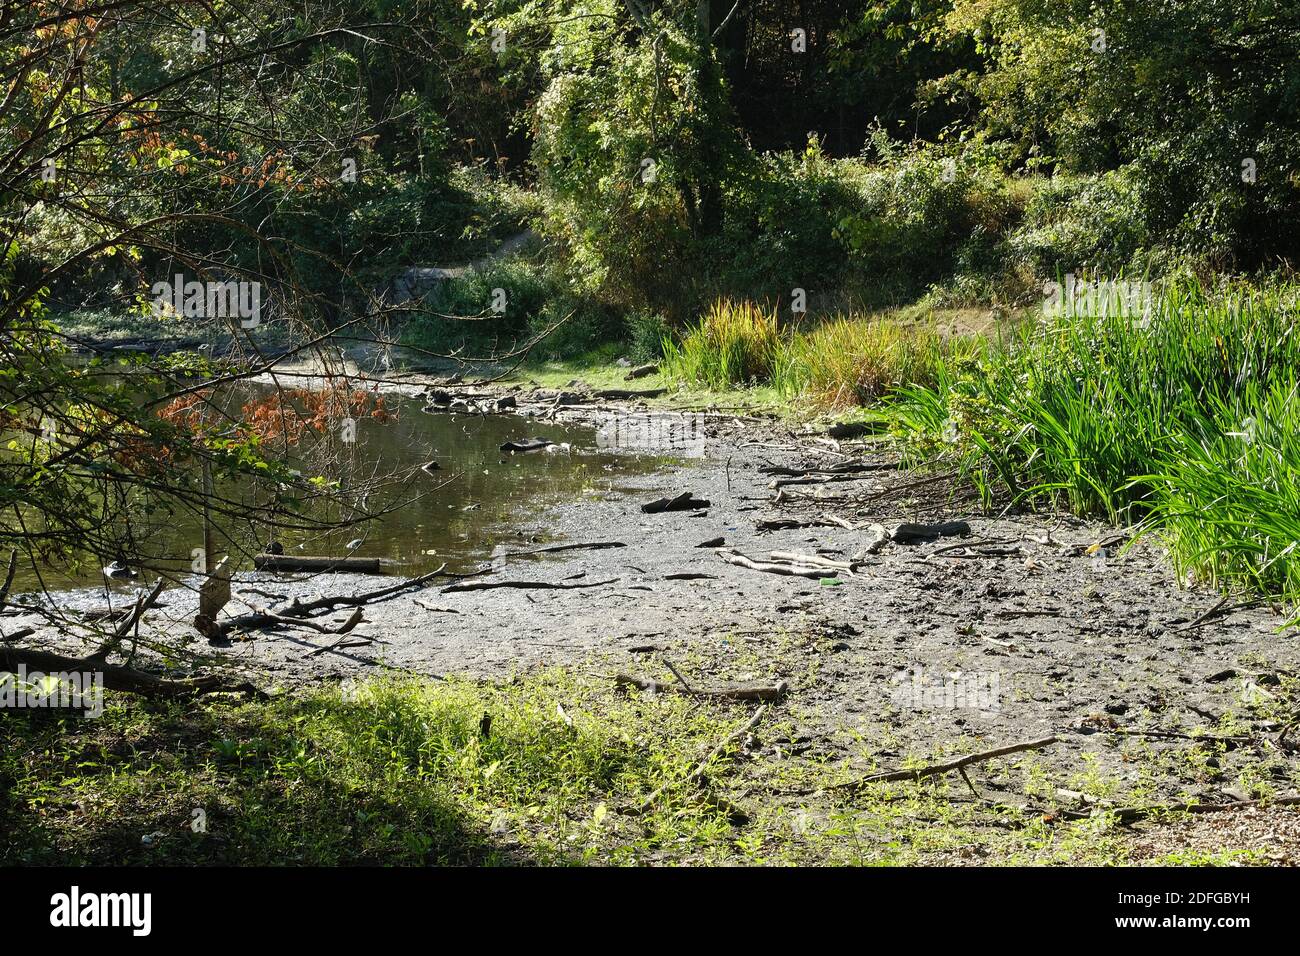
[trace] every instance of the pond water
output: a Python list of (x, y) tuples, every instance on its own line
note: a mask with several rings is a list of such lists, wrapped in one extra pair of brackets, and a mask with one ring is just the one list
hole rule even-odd
[[(346, 489), (358, 487), (373, 475), (409, 471), (431, 460), (440, 465), (432, 474), (418, 471), (405, 482), (382, 485), (364, 501), (368, 512), (394, 509), (370, 522), (326, 531), (222, 527), (229, 538), (217, 537), (216, 555), (231, 553), (237, 570), (252, 568), (252, 557), (274, 537), (287, 555), (374, 557), (384, 560), (384, 573), (403, 576), (424, 573), (446, 562), (451, 570), (468, 570), (491, 558), (494, 547), (521, 549), (550, 539), (529, 517), (549, 503), (626, 491), (625, 480), (668, 466), (672, 457), (622, 448), (609, 429), (542, 421), (509, 414), (475, 415), (424, 412), (418, 400), (386, 396), (386, 405), (397, 414), (385, 421), (359, 417), (354, 441), (325, 474)], [(111, 582), (114, 589), (131, 589), (152, 578), (149, 569), (190, 572), (193, 552), (203, 544), (201, 517), (178, 511), (143, 520), (133, 532), (141, 543), (137, 551), (125, 555), (129, 563), (138, 555), (148, 555), (139, 578)], [(41, 567), (39, 578), (33, 568), (20, 566), (13, 592), (104, 584), (103, 559), (89, 558), (77, 569)], [(541, 437), (562, 444), (549, 450), (520, 453), (501, 452), (503, 442)], [(332, 506), (314, 509), (318, 516), (334, 519), (356, 513)], [(524, 527), (537, 532), (518, 537)]]

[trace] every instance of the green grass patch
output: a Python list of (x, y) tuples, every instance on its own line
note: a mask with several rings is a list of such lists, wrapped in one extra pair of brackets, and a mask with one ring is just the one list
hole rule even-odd
[(633, 862), (667, 841), (678, 849), (715, 844), (730, 827), (722, 813), (686, 793), (671, 793), (654, 812), (639, 818), (614, 812), (686, 773), (732, 723), (743, 723), (748, 712), (712, 708), (672, 695), (626, 697), (555, 671), (499, 686), (462, 681), (432, 682), (384, 679), (256, 704), (208, 702), (184, 707), (140, 702), (115, 694), (102, 720), (67, 719), (46, 711), (8, 714), (0, 728), (1, 829), (0, 858), (4, 863), (473, 864)]

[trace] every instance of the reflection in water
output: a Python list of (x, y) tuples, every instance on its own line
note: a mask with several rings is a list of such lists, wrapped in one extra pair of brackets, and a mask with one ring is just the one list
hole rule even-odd
[[(495, 546), (520, 544), (514, 533), (524, 515), (544, 504), (619, 489), (622, 479), (663, 467), (670, 459), (646, 455), (644, 443), (629, 442), (636, 454), (626, 453), (593, 427), (540, 422), (513, 415), (476, 416), (425, 413), (414, 399), (388, 398), (388, 406), (397, 414), (385, 422), (363, 417), (356, 421), (355, 442), (343, 445), (341, 456), (327, 476), (338, 481), (344, 499), (379, 475), (412, 472), (407, 481), (384, 484), (363, 502), (368, 512), (388, 511), (376, 520), (326, 532), (315, 530), (263, 532), (249, 528), (232, 531), (231, 539), (218, 541), (217, 554), (232, 552), (237, 570), (252, 567), (249, 555), (261, 550), (272, 536), (282, 544), (285, 554), (384, 558), (388, 574), (416, 575), (447, 562), (452, 569), (464, 569), (490, 559)], [(194, 551), (203, 544), (199, 516), (177, 513), (144, 517), (138, 538), (150, 566), (189, 572)], [(44, 586), (55, 589), (104, 583), (100, 561), (89, 561), (75, 572), (41, 569)], [(499, 449), (503, 442), (538, 437), (561, 443), (547, 451), (510, 454)], [(334, 520), (356, 516), (352, 505), (322, 504), (313, 512), (316, 518)], [(14, 590), (39, 589), (40, 583), (30, 568), (20, 571)], [(427, 473), (417, 467), (431, 460), (439, 469)], [(219, 486), (220, 493), (237, 497), (240, 490)], [(113, 585), (129, 588), (142, 582), (122, 580)]]

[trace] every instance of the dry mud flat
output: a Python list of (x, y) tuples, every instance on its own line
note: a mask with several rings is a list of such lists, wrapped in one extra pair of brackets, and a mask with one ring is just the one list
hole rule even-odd
[[(367, 606), (349, 641), (297, 629), (263, 631), (218, 652), (264, 686), (372, 675), (385, 669), (499, 679), (536, 667), (565, 666), (611, 677), (620, 671), (670, 682), (669, 661), (694, 688), (785, 682), (790, 689), (753, 736), (751, 759), (733, 775), (737, 795), (830, 815), (839, 798), (825, 786), (882, 769), (1054, 736), (1058, 742), (1025, 755), (1031, 774), (971, 768), (970, 799), (1015, 807), (1066, 806), (1083, 815), (1097, 807), (1071, 791), (1104, 791), (1110, 808), (1191, 802), (1223, 804), (1296, 791), (1295, 734), (1283, 715), (1295, 712), (1284, 681), (1300, 669), (1300, 643), (1275, 609), (1224, 602), (1211, 589), (1179, 587), (1154, 538), (1125, 550), (1112, 528), (1042, 514), (989, 515), (949, 480), (899, 472), (869, 446), (833, 443), (757, 421), (726, 419), (708, 425), (705, 456), (641, 479), (633, 494), (592, 493), (527, 517), (499, 535), (505, 544), (620, 542), (623, 547), (510, 557), (479, 581), (543, 581), (563, 587), (447, 591), (445, 579)], [(889, 542), (834, 582), (768, 573), (726, 563), (709, 543), (718, 538), (754, 560), (787, 550), (845, 561), (873, 541), (868, 525), (967, 521), (969, 534), (909, 544)], [(1295, 810), (1277, 807), (1200, 816), (1187, 825), (1221, 848), (1250, 849), (1277, 863), (1297, 862)], [(235, 582), (235, 605), (367, 591), (389, 582), (349, 575), (249, 576)], [(773, 489), (773, 467), (799, 473), (848, 461), (887, 465), (842, 479)], [(183, 628), (195, 612), (190, 595), (175, 588), (145, 622), (148, 628)], [(709, 506), (647, 515), (640, 505), (689, 491)], [(1135, 847), (1152, 859), (1179, 847), (1174, 831), (1158, 828)], [(762, 531), (773, 518), (826, 524)], [(341, 608), (320, 623), (342, 623), (352, 609)], [(1250, 814), (1235, 831), (1227, 821)]]

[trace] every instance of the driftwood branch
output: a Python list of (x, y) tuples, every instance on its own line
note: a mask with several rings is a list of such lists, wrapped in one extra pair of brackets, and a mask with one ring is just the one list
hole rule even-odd
[(441, 593), (455, 593), (503, 588), (518, 589), (548, 589), (565, 590), (596, 587), (617, 582), (619, 578), (613, 578), (594, 582), (576, 582), (572, 583), (532, 581), (493, 581), (471, 582), (453, 585), (443, 589)]
[(357, 595), (345, 596), (328, 596), (305, 602), (300, 602), (296, 599), (279, 613), (295, 616), (305, 616), (316, 610), (329, 609), (339, 606), (359, 606), (386, 598), (405, 590), (420, 588), (436, 578), (445, 576), (452, 577), (471, 577), (490, 572), (489, 568), (463, 575), (457, 575), (445, 571), (446, 565), (444, 564), (432, 572), (389, 586)]
[(827, 569), (829, 571), (841, 571), (851, 573), (853, 566), (851, 562), (845, 561), (839, 561), (816, 554), (788, 551), (772, 551), (769, 556), (773, 562), (782, 562), (792, 564), (796, 566), (808, 566)]
[(89, 656), (88, 660), (101, 662), (107, 659), (108, 654), (117, 648), (145, 613), (156, 601), (167, 583), (163, 578), (159, 578), (147, 595), (142, 598), (137, 596), (133, 609), (116, 627), (111, 637), (101, 644), (99, 648)]
[(754, 570), (789, 576), (796, 576), (814, 579), (819, 579), (823, 577), (833, 577), (837, 573), (835, 569), (822, 567), (814, 568), (777, 563), (756, 561), (734, 551), (719, 550), (717, 554), (724, 561), (733, 565)]
[(218, 675), (172, 679), (128, 667), (108, 664), (88, 658), (74, 658), (43, 650), (0, 647), (0, 668), (13, 672), (19, 666), (48, 673), (68, 673), (83, 672), (101, 675), (104, 688), (150, 696), (172, 698), (184, 698), (217, 691), (249, 693), (265, 698), (266, 694), (246, 683), (231, 684)]
[[(300, 626), (326, 633), (346, 633), (346, 630), (330, 629), (302, 620), (317, 611), (326, 613), (341, 605), (359, 609), (342, 627), (350, 630), (359, 620), (360, 608), (364, 605), (390, 597), (404, 590), (421, 588), (430, 581), (446, 574), (444, 564), (432, 572), (363, 594), (326, 596), (302, 603), (296, 599), (286, 606), (274, 611), (259, 611), (234, 617), (218, 623), (211, 631), (209, 637), (222, 637), (236, 630), (245, 630), (268, 626)], [(487, 569), (472, 574), (486, 573)]]
[(580, 550), (598, 550), (620, 548), (626, 547), (626, 543), (614, 541), (604, 542), (577, 543), (553, 545), (522, 551), (507, 552), (498, 556), (508, 558), (527, 556), (539, 554)]

